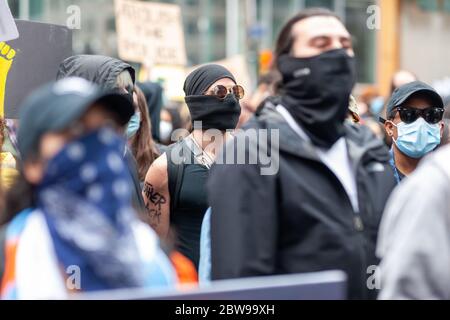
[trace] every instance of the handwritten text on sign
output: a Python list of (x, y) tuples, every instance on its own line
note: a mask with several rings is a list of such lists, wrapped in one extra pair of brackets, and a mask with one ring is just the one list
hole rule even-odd
[(120, 59), (147, 64), (186, 65), (186, 55), (180, 7), (178, 5), (157, 3), (140, 2), (129, 0), (115, 0), (116, 20), (116, 24), (118, 36), (118, 48)]

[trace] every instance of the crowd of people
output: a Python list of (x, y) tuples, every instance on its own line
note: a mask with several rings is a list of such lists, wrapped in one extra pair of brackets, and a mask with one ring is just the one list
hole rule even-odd
[[(372, 87), (355, 94), (356, 67), (351, 35), (336, 14), (326, 9), (312, 8), (298, 13), (283, 26), (276, 43), (272, 69), (259, 79), (257, 88), (251, 96), (230, 71), (220, 65), (206, 64), (191, 72), (184, 82), (185, 104), (165, 102), (161, 86), (155, 83), (137, 83), (133, 66), (114, 58), (94, 55), (77, 55), (62, 61), (55, 81), (31, 93), (21, 107), (20, 119), (0, 121), (1, 163), (0, 226), (0, 298), (5, 299), (40, 299), (67, 298), (74, 294), (129, 288), (161, 289), (213, 284), (215, 280), (339, 270), (347, 273), (348, 299), (450, 299), (450, 202), (450, 171), (446, 165), (450, 152), (446, 145), (450, 138), (445, 101), (433, 88), (408, 71), (400, 71), (393, 76), (391, 97), (383, 97)], [(372, 267), (376, 267), (380, 286), (369, 286)], [(271, 159), (274, 170), (268, 170), (261, 152)]]

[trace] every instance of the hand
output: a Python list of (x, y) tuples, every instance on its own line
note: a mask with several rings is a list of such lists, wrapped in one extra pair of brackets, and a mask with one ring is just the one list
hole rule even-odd
[(11, 67), (13, 63), (14, 58), (17, 52), (4, 42), (0, 42), (0, 117), (3, 118), (5, 113), (4, 105), (5, 101), (5, 96), (7, 77)]

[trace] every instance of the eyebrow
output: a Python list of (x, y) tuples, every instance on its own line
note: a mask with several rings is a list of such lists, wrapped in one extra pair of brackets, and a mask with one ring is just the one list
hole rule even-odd
[[(310, 41), (313, 41), (319, 39), (329, 39), (334, 37), (336, 35), (322, 34), (318, 34), (320, 35), (316, 35), (312, 37), (311, 37)], [(349, 35), (339, 35), (339, 37), (341, 40), (345, 40), (352, 41), (352, 37)]]

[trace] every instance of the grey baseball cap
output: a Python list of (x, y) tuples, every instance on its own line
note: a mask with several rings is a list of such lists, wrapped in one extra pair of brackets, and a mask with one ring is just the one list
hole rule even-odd
[(423, 93), (430, 98), (433, 102), (434, 107), (444, 108), (444, 104), (441, 97), (432, 87), (427, 84), (420, 81), (415, 81), (404, 85), (398, 88), (394, 91), (387, 104), (387, 117), (391, 114), (394, 109), (400, 106), (413, 95), (419, 93)]
[(96, 103), (105, 105), (109, 109), (113, 110), (124, 109), (133, 109), (133, 103), (122, 94), (111, 92), (105, 92), (96, 85), (86, 80), (79, 78), (65, 78), (65, 79), (45, 85), (34, 92), (26, 99), (21, 108), (20, 117), (20, 124), (18, 134), (18, 146), (22, 159), (25, 161), (32, 151), (37, 151), (38, 146), (41, 136), (47, 132), (55, 132), (60, 131), (66, 128), (81, 117), (87, 110), (91, 106)]

